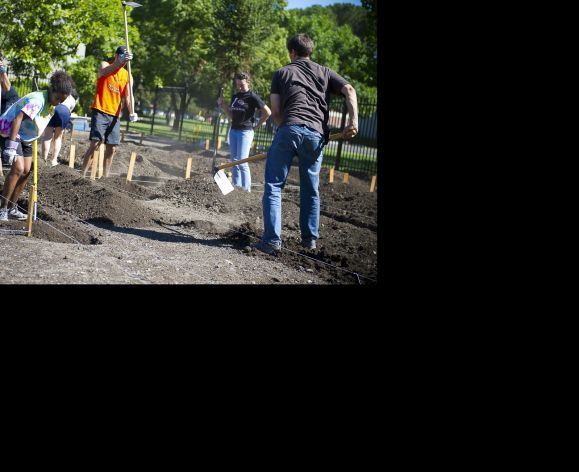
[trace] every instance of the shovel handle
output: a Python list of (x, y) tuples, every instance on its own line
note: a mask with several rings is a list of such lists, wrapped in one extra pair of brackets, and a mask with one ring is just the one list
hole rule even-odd
[(220, 165), (215, 168), (216, 170), (217, 171), (231, 167), (248, 162), (250, 162), (264, 159), (267, 157), (267, 153), (261, 153), (244, 159), (233, 161)]
[[(220, 165), (215, 167), (215, 171), (217, 171), (232, 167), (241, 164), (248, 162), (251, 162), (264, 159), (267, 157), (267, 153), (260, 153), (241, 160), (233, 161)], [(338, 133), (332, 134), (328, 137), (330, 141), (338, 140), (342, 138), (342, 132)]]

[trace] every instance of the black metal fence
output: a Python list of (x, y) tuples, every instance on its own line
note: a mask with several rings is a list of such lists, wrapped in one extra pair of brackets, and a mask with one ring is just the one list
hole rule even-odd
[[(351, 172), (358, 172), (370, 175), (375, 175), (377, 171), (377, 101), (359, 101), (358, 105), (359, 117), (359, 131), (356, 137), (350, 140), (330, 141), (324, 150), (323, 167), (333, 167), (337, 170)], [(348, 119), (347, 108), (343, 97), (333, 97), (330, 103), (330, 110), (329, 125), (331, 133), (335, 133), (344, 129)], [(265, 152), (271, 144), (276, 130), (271, 117), (254, 135), (255, 152)]]
[[(142, 132), (148, 135), (157, 136), (191, 143), (194, 149), (213, 149), (215, 145), (227, 150), (230, 124), (224, 115), (219, 115), (216, 109), (206, 110), (195, 106), (194, 97), (189, 96), (185, 87), (157, 87), (152, 90), (139, 90), (135, 97), (139, 121), (135, 123), (128, 122), (125, 108), (123, 118), (126, 122), (126, 131)], [(324, 150), (323, 166), (346, 172), (357, 172), (369, 175), (375, 175), (377, 171), (377, 102), (360, 100), (358, 104), (359, 118), (359, 131), (356, 137), (347, 141), (331, 141)], [(276, 130), (271, 117), (255, 132), (251, 155), (267, 151), (271, 144)], [(13, 86), (21, 96), (36, 90), (48, 88), (48, 79), (37, 76), (9, 76)], [(332, 133), (342, 130), (347, 122), (347, 109), (343, 97), (331, 97), (329, 124)]]
[[(225, 115), (219, 115), (217, 110), (194, 110), (189, 106), (191, 98), (184, 87), (157, 87), (152, 94), (141, 93), (137, 107), (140, 118), (138, 123), (126, 123), (126, 129), (188, 142), (198, 149), (212, 149), (216, 146), (220, 149), (227, 149), (230, 124)], [(359, 101), (358, 105), (359, 117), (359, 131), (356, 137), (347, 141), (331, 141), (324, 150), (323, 167), (333, 167), (337, 170), (375, 175), (377, 170), (377, 101)], [(266, 152), (274, 138), (276, 128), (271, 117), (255, 132), (251, 154)], [(332, 133), (342, 130), (347, 122), (347, 109), (343, 97), (333, 97), (330, 103), (329, 125)], [(258, 110), (256, 118), (260, 118)]]

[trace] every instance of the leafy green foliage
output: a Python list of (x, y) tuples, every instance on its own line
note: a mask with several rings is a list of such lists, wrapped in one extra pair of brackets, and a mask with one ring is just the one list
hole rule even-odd
[[(307, 33), (314, 42), (314, 51), (312, 55), (312, 60), (331, 68), (350, 81), (357, 89), (358, 93), (366, 98), (376, 98), (376, 68), (366, 51), (366, 46), (362, 38), (353, 33), (351, 25), (346, 20), (348, 19), (347, 12), (357, 11), (355, 18), (361, 19), (360, 14), (364, 12), (363, 8), (349, 5), (350, 8), (334, 10), (338, 5), (323, 7), (317, 5), (301, 10), (291, 10), (285, 25), (289, 36), (301, 33)], [(360, 28), (363, 23), (359, 19), (355, 26)], [(342, 26), (338, 26), (338, 21), (343, 22)], [(358, 90), (363, 83), (363, 90)]]
[[(289, 37), (300, 32), (310, 33), (316, 45), (312, 59), (335, 70), (349, 80), (356, 87), (359, 97), (375, 97), (377, 60), (376, 43), (376, 0), (362, 0), (362, 6), (335, 4), (328, 7), (315, 6), (301, 10), (287, 10), (287, 0), (139, 0), (143, 8), (127, 8), (130, 50), (135, 54), (131, 65), (134, 78), (136, 105), (149, 106), (155, 86), (187, 87), (188, 108), (209, 110), (214, 107), (219, 87), (224, 86), (226, 98), (233, 92), (233, 74), (239, 70), (247, 70), (252, 76), (252, 88), (267, 101), (272, 72), (290, 62), (285, 43)], [(113, 57), (116, 47), (125, 43), (123, 9), (119, 0), (0, 0), (0, 57), (8, 58), (12, 72), (46, 75), (63, 66), (74, 77), (81, 99), (79, 112), (89, 112), (95, 92), (97, 68), (100, 61)], [(170, 98), (164, 97), (164, 106), (180, 108), (178, 95), (174, 92)], [(86, 44), (86, 57), (73, 59), (79, 44)]]
[(77, 87), (77, 91), (79, 95), (79, 100), (74, 111), (79, 115), (90, 115), (90, 112), (95, 94), (96, 80), (96, 71), (98, 67), (99, 60), (94, 56), (90, 56), (78, 62), (70, 65), (67, 70), (75, 82)]

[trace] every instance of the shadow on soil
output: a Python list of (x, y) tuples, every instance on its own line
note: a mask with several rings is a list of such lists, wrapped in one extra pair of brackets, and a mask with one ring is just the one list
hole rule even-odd
[(215, 247), (232, 247), (232, 243), (229, 238), (205, 239), (199, 239), (187, 233), (182, 232), (174, 228), (158, 222), (157, 224), (164, 229), (171, 231), (171, 233), (168, 233), (151, 229), (123, 227), (116, 226), (109, 220), (105, 218), (86, 219), (86, 221), (97, 227), (122, 234), (129, 234), (148, 239), (162, 242), (177, 243), (195, 243), (206, 246)]

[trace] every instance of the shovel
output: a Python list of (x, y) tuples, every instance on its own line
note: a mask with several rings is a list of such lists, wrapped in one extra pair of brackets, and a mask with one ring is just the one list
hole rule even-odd
[[(217, 166), (213, 165), (214, 179), (219, 187), (223, 195), (226, 195), (235, 189), (234, 188), (224, 172), (223, 169), (229, 168), (243, 163), (256, 161), (264, 159), (267, 157), (267, 153), (260, 153), (244, 159), (233, 161)], [(332, 134), (328, 137), (330, 141), (342, 139), (342, 132), (339, 133)]]
[[(143, 7), (139, 3), (121, 0), (123, 6), (125, 38), (127, 53), (131, 52), (129, 48), (128, 29), (127, 16), (126, 6), (130, 6), (134, 8)], [(133, 86), (131, 68), (131, 61), (127, 61), (127, 66), (129, 78), (129, 89), (130, 99), (132, 107), (134, 114), (135, 106), (133, 92)]]
[(214, 174), (214, 179), (221, 191), (223, 195), (227, 195), (229, 193), (234, 190), (234, 188), (224, 172), (223, 169), (235, 166), (246, 162), (250, 162), (264, 159), (267, 157), (267, 153), (262, 153), (244, 159), (231, 162), (218, 166), (214, 166), (213, 170)]

